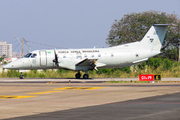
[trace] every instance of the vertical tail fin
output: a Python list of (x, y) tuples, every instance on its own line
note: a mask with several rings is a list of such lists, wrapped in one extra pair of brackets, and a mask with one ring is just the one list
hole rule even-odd
[(144, 37), (140, 42), (139, 46), (138, 47), (138, 48), (151, 49), (153, 51), (160, 51), (160, 50), (162, 46), (162, 42), (163, 44), (164, 39), (167, 29), (167, 27), (171, 25), (172, 24), (154, 24), (149, 30)]

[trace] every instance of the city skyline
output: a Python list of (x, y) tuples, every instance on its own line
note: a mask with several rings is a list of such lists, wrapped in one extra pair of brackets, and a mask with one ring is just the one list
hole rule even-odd
[(11, 59), (12, 55), (12, 44), (7, 44), (7, 42), (5, 41), (0, 41), (0, 57), (4, 55), (6, 55), (6, 57), (10, 57)]

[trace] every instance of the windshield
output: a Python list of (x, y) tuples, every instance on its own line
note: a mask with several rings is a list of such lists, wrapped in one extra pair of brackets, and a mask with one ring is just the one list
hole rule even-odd
[(32, 54), (33, 53), (29, 53), (23, 57), (28, 58), (32, 55)]
[(35, 58), (37, 55), (38, 54), (32, 54), (31, 58)]

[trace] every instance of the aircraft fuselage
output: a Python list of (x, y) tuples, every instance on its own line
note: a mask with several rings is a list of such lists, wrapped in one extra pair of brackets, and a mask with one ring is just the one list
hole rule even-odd
[[(81, 77), (80, 72), (81, 71), (87, 72), (83, 76), (86, 80), (89, 76), (88, 75), (88, 70), (98, 70), (98, 68), (119, 68), (133, 65), (139, 63), (143, 62), (149, 59), (149, 58), (159, 54), (162, 46), (167, 29), (168, 26), (173, 26), (170, 24), (154, 24), (148, 31), (145, 35), (141, 41), (137, 42), (120, 45), (114, 47), (106, 48), (83, 49), (69, 49), (47, 50), (37, 50), (27, 54), (25, 57), (10, 63), (3, 67), (6, 69), (24, 70), (39, 69), (66, 69), (78, 71), (79, 72), (75, 75), (77, 79)], [(22, 74), (19, 78), (24, 78)]]
[[(114, 47), (110, 48), (90, 49), (68, 49), (56, 50), (56, 55), (57, 53), (59, 63), (59, 67), (58, 68), (54, 62), (53, 62), (55, 54), (54, 55), (54, 50), (37, 50), (30, 53), (28, 57), (27, 55), (23, 58), (21, 58), (9, 64), (8, 67), (11, 69), (25, 70), (38, 69), (58, 69), (62, 68), (67, 69), (80, 71), (78, 70), (86, 70), (88, 69), (86, 68), (90, 66), (78, 66), (75, 65), (85, 59), (94, 59), (96, 62), (96, 67), (99, 68), (118, 68), (128, 66), (142, 62), (153, 56), (157, 54), (158, 53), (153, 53), (149, 50), (145, 50), (128, 48), (128, 45), (122, 45), (122, 48), (118, 47), (119, 48)], [(62, 65), (60, 64), (63, 63)]]

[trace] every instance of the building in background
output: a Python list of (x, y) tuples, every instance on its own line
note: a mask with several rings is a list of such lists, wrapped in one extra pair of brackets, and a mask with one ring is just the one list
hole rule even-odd
[(0, 41), (0, 57), (4, 55), (5, 54), (7, 58), (11, 58), (12, 56), (12, 44), (8, 44), (4, 41)]
[(12, 58), (21, 58), (22, 57), (21, 52), (12, 52)]

